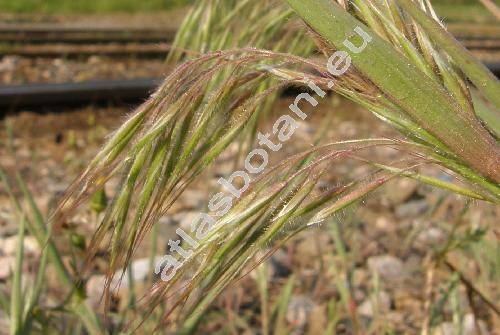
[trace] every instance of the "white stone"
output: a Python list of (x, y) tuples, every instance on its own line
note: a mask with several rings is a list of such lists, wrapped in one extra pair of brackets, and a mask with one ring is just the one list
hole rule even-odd
[(389, 295), (385, 291), (380, 291), (376, 297), (372, 296), (366, 300), (360, 305), (359, 305), (357, 309), (359, 314), (363, 316), (369, 317), (373, 317), (375, 313), (385, 313), (390, 310), (390, 303), (391, 303)]
[[(475, 335), (477, 334), (476, 327), (475, 316), (471, 313), (469, 313), (464, 316), (463, 323), (463, 327), (464, 335)], [(481, 334), (482, 335), (489, 335), (490, 333), (487, 328), (485, 321), (481, 320), (477, 320), (477, 324), (480, 330)]]
[[(132, 277), (134, 282), (138, 282), (145, 281), (150, 275), (154, 275), (154, 268), (157, 262), (161, 261), (161, 256), (156, 256), (153, 262), (153, 269), (150, 268), (150, 258), (143, 258), (135, 260), (131, 263), (132, 269)], [(122, 281), (122, 285), (128, 287), (128, 276), (125, 275)], [(119, 277), (121, 272), (117, 272), (115, 277)]]
[[(12, 237), (5, 238), (2, 243), (0, 247), (1, 252), (5, 255), (14, 255), (17, 253), (18, 243), (18, 236), (10, 236)], [(26, 236), (24, 239), (24, 255), (40, 255), (40, 250), (38, 242), (34, 236)]]
[[(476, 331), (475, 318), (472, 313), (469, 313), (464, 316), (462, 326), (462, 330), (461, 334), (466, 335), (476, 335), (479, 333)], [(438, 325), (433, 332), (433, 335), (456, 335), (460, 334), (459, 330), (455, 328), (457, 328), (453, 323), (448, 321), (449, 322), (444, 322)], [(487, 328), (486, 323), (482, 320), (478, 320), (478, 325), (480, 329), (482, 335), (489, 335), (490, 333)]]
[[(156, 256), (153, 263), (153, 269), (150, 268), (149, 258), (143, 258), (132, 261), (132, 277), (135, 284), (145, 281), (150, 275), (154, 275), (154, 265), (161, 260), (161, 256)], [(96, 275), (89, 278), (87, 285), (87, 296), (92, 306), (97, 306), (100, 304), (105, 285), (105, 275)], [(128, 276), (126, 272), (121, 279), (122, 271), (117, 271), (115, 274), (110, 288), (114, 293), (121, 294), (127, 290), (129, 286)]]
[[(186, 212), (181, 212), (176, 214), (172, 217), (174, 221), (178, 223), (181, 228), (187, 232), (191, 232), (191, 225), (192, 223), (197, 217), (201, 212), (199, 211), (184, 211)], [(172, 238), (175, 237), (174, 235)]]
[(105, 284), (105, 275), (96, 275), (89, 278), (86, 285), (86, 289), (87, 299), (91, 306), (95, 308), (100, 305), (104, 290)]
[(1, 257), (0, 258), (0, 280), (4, 280), (9, 278), (9, 277), (12, 273), (15, 266), (15, 256), (3, 256)]

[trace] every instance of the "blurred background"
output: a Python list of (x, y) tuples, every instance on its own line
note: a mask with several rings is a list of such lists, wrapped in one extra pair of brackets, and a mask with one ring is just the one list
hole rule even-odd
[[(300, 334), (351, 333), (353, 324), (371, 333), (418, 334), (426, 323), (434, 334), (500, 334), (500, 320), (480, 295), (498, 301), (500, 274), (498, 232), (493, 229), (499, 218), (499, 209), (483, 203), (471, 203), (458, 197), (404, 179), (385, 186), (383, 193), (368, 199), (364, 205), (332, 220), (349, 224), (341, 226), (333, 224), (309, 230), (278, 250), (271, 260), (223, 294), (210, 310), (200, 332), (261, 334), (264, 319), (268, 328), (277, 332)], [(43, 216), (49, 214), (71, 181), (78, 175), (102, 145), (105, 139), (155, 88), (172, 69), (166, 58), (177, 29), (192, 4), (190, 0), (0, 0), (0, 166), (11, 176), (18, 174), (24, 180)], [(175, 236), (175, 226), (186, 226), (208, 199), (211, 184), (197, 182), (185, 193), (159, 227), (148, 237), (133, 263), (132, 274), (115, 295), (113, 311), (129, 310), (131, 286), (138, 296), (150, 287), (151, 264), (155, 257), (164, 253), (168, 239)], [(500, 68), (500, 26), (497, 19), (479, 0), (439, 0), (432, 2), (451, 32), (498, 76)], [(378, 121), (369, 113), (339, 97), (333, 97), (338, 112), (328, 121), (335, 125), (327, 135), (333, 139), (397, 136), (392, 129)], [(67, 222), (66, 233), (55, 238), (68, 264), (76, 262), (118, 181), (111, 181), (100, 198), (93, 199), (83, 212)], [(11, 288), (15, 261), (18, 224), (8, 192), (0, 185), (0, 291), (8, 292)], [(107, 260), (104, 249), (86, 286), (86, 297), (97, 309)], [(300, 133), (289, 147), (290, 151), (314, 140), (326, 110), (316, 111), (314, 118), (300, 128)], [(30, 234), (24, 237), (25, 271), (36, 273), (40, 248)], [(58, 313), (56, 301), (61, 297), (56, 279), (48, 276), (46, 288), (49, 297), (45, 303)], [(430, 260), (444, 252), (438, 247), (449, 244), (449, 271), (436, 271)], [(214, 169), (223, 175), (232, 172), (231, 160), (222, 158)], [(8, 333), (8, 314), (0, 308), (0, 334)], [(352, 171), (348, 165), (336, 168), (339, 179)], [(280, 99), (276, 113), (289, 103), (290, 96)], [(14, 194), (24, 197), (22, 188), (13, 186)], [(39, 316), (48, 320), (55, 316), (49, 314)]]

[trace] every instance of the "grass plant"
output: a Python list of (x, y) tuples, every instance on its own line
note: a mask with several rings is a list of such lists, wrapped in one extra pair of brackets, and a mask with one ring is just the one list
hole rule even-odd
[[(87, 249), (86, 261), (79, 273), (82, 281), (88, 275), (96, 252), (103, 245), (109, 245), (110, 256), (105, 289), (105, 306), (108, 311), (113, 279), (126, 268), (147, 234), (170, 209), (186, 188), (206, 171), (231, 143), (239, 143), (243, 153), (255, 146), (255, 132), (269, 116), (266, 112), (282, 89), (292, 86), (306, 89), (308, 83), (344, 96), (367, 109), (402, 133), (399, 139), (365, 139), (318, 143), (312, 148), (289, 157), (259, 175), (230, 211), (219, 219), (170, 281), (158, 281), (136, 308), (146, 312), (128, 324), (129, 332), (142, 326), (145, 319), (167, 300), (164, 320), (176, 319), (179, 333), (193, 333), (213, 300), (229, 285), (266, 260), (274, 250), (307, 228), (330, 219), (334, 215), (357, 203), (389, 181), (398, 178), (408, 178), (478, 200), (498, 204), (500, 200), (500, 151), (497, 126), (498, 110), (499, 81), (460, 46), (441, 24), (429, 1), (394, 0), (374, 1), (287, 0), (283, 2), (227, 1), (211, 0), (198, 2), (180, 29), (169, 61), (182, 62), (165, 80), (155, 93), (115, 132), (83, 173), (72, 185), (49, 221), (56, 232), (62, 221), (104, 188), (111, 178), (118, 175), (121, 180)], [(351, 32), (360, 26), (373, 38), (364, 51), (352, 56), (352, 68), (338, 78), (328, 73), (326, 60), (336, 50), (347, 50), (342, 42), (349, 37), (356, 44), (362, 42)], [(371, 168), (371, 173), (324, 190), (319, 185), (333, 164), (342, 164), (348, 160)], [(283, 323), (283, 307), (289, 296), (293, 280), (287, 286), (273, 314), (267, 300), (264, 273), (259, 273), (258, 278), (262, 303), (262, 331), (266, 334)], [(402, 158), (396, 161), (377, 162), (369, 158), (366, 152), (382, 148), (396, 150)], [(420, 167), (432, 165), (453, 173), (454, 181), (448, 182), (422, 173)], [(473, 83), (478, 94), (493, 109), (478, 114), (468, 79)], [(77, 302), (78, 311), (89, 333), (97, 323), (84, 305)], [(61, 277), (70, 283), (48, 239), (48, 257), (61, 267)], [(14, 288), (12, 313), (19, 321), (19, 288)], [(38, 227), (45, 221), (41, 217), (33, 231), (41, 241), (47, 241), (47, 232)], [(347, 289), (342, 296), (344, 305), (348, 306), (351, 294)], [(251, 30), (242, 24), (241, 13), (252, 23)], [(291, 19), (299, 17), (306, 26), (300, 29)], [(319, 53), (312, 57), (311, 40), (316, 43)], [(454, 287), (450, 284), (443, 302), (453, 293)], [(341, 232), (336, 229), (334, 235), (340, 242)], [(345, 287), (338, 276), (338, 287)], [(345, 251), (339, 241), (340, 255)], [(332, 80), (336, 83), (331, 89), (328, 84)], [(264, 249), (264, 256), (256, 257)]]
[[(211, 301), (246, 267), (257, 252), (271, 243), (282, 243), (309, 225), (322, 221), (352, 204), (395, 177), (410, 177), (435, 186), (495, 203), (500, 200), (500, 149), (496, 138), (483, 124), (476, 113), (467, 78), (471, 80), (481, 95), (498, 109), (499, 82), (445, 31), (429, 2), (404, 0), (382, 2), (311, 0), (304, 1), (286, 0), (303, 21), (325, 58), (313, 59), (294, 55), (295, 44), (288, 42), (272, 50), (244, 47), (249, 43), (262, 48), (281, 35), (279, 27), (286, 25), (289, 12), (278, 4), (277, 11), (285, 14), (265, 16), (265, 5), (246, 1), (235, 4), (218, 1), (199, 2), (179, 32), (176, 44), (182, 51), (192, 46), (205, 54), (183, 63), (168, 77), (158, 90), (113, 136), (69, 191), (54, 219), (71, 212), (116, 173), (123, 175), (121, 185), (93, 239), (91, 250), (107, 240), (112, 251), (107, 291), (113, 273), (128, 263), (144, 236), (168, 210), (185, 188), (203, 172), (230, 143), (241, 140), (244, 128), (255, 132), (256, 116), (269, 96), (290, 85), (304, 86), (307, 79), (326, 91), (330, 80), (335, 80), (334, 91), (360, 104), (401, 132), (405, 140), (366, 140), (329, 143), (289, 158), (276, 167), (268, 170), (225, 216), (218, 220), (214, 228), (171, 281), (157, 283), (149, 296), (147, 306), (155, 306), (172, 292), (176, 292), (173, 306), (184, 305), (185, 320), (181, 329), (188, 334), (194, 329)], [(329, 165), (343, 159), (352, 159), (374, 167), (372, 175), (321, 193), (316, 185)], [(344, 76), (334, 77), (327, 72), (326, 58), (336, 50), (348, 51), (342, 42), (359, 26), (373, 38), (362, 53), (352, 55), (352, 67)], [(407, 158), (399, 162), (375, 162), (361, 158), (364, 149), (386, 145), (407, 154)], [(454, 172), (462, 186), (418, 174), (418, 167), (430, 163)], [(251, 32), (227, 29), (238, 9), (249, 13), (249, 20), (259, 22)], [(178, 284), (191, 270), (189, 284), (178, 292)]]

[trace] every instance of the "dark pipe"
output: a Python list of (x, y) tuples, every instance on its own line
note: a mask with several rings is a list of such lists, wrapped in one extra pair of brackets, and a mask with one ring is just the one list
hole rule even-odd
[[(17, 110), (28, 107), (38, 109), (54, 105), (77, 105), (108, 102), (126, 102), (144, 100), (158, 87), (162, 80), (161, 78), (144, 78), (142, 79), (114, 80), (92, 81), (77, 83), (45, 84), (33, 84), (10, 86), (0, 86), (0, 114), (10, 111)], [(485, 65), (498, 77), (500, 74), (500, 63), (491, 63)], [(291, 87), (284, 92), (284, 96), (292, 96), (298, 94), (300, 88)]]
[(46, 84), (34, 84), (11, 86), (0, 86), (0, 106), (5, 112), (5, 109), (14, 110), (26, 107), (41, 108), (48, 105), (66, 105), (98, 103), (104, 101), (124, 102), (146, 98), (158, 86), (161, 81), (159, 78), (146, 78), (142, 79), (93, 81), (76, 83)]

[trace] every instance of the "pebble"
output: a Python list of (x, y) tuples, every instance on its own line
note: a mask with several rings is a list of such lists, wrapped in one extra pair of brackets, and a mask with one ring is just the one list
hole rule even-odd
[(60, 196), (64, 194), (68, 188), (70, 184), (66, 182), (62, 182), (54, 181), (49, 180), (47, 187), (48, 191), (56, 196)]
[(21, 58), (22, 57), (16, 56), (3, 56), (1, 61), (0, 62), (0, 71), (3, 72), (11, 71), (15, 70)]
[[(100, 304), (105, 282), (105, 275), (95, 275), (90, 277), (87, 283), (87, 298), (92, 305), (96, 307)], [(143, 258), (132, 261), (132, 277), (135, 284), (145, 281), (149, 275), (154, 274), (154, 269), (150, 269), (149, 264), (149, 258)], [(122, 271), (117, 271), (112, 281), (111, 288), (114, 294), (121, 295), (125, 294), (129, 286), (127, 274), (125, 274), (119, 283)], [(154, 261), (153, 266), (160, 260), (161, 256), (157, 256)]]
[(395, 232), (397, 227), (395, 223), (387, 217), (385, 216), (380, 216), (376, 218), (375, 225), (376, 227), (378, 232), (391, 233)]
[[(476, 327), (475, 317), (473, 313), (469, 313), (464, 316), (463, 323), (463, 325), (464, 335), (475, 335), (477, 334)], [(477, 324), (480, 330), (481, 334), (482, 335), (489, 335), (490, 333), (488, 330), (487, 326), (485, 321), (478, 319)]]
[(105, 275), (95, 275), (90, 277), (86, 284), (86, 288), (87, 300), (92, 307), (96, 308), (100, 305), (103, 294), (103, 291), (105, 283)]
[(344, 136), (349, 138), (352, 137), (353, 137), (357, 134), (357, 130), (358, 128), (355, 122), (351, 121), (344, 121), (343, 123), (342, 121), (338, 127), (338, 131)]
[(359, 305), (357, 309), (358, 313), (363, 316), (370, 318), (372, 318), (376, 313), (380, 314), (381, 313), (385, 313), (390, 310), (391, 303), (390, 296), (384, 291), (379, 291), (377, 295), (370, 297)]
[(364, 287), (369, 281), (369, 277), (367, 272), (362, 268), (357, 268), (353, 271), (352, 278), (352, 282), (354, 287)]
[[(478, 335), (476, 328), (475, 318), (473, 314), (469, 313), (464, 316), (462, 324), (461, 331), (459, 331), (453, 322), (443, 322), (436, 327), (432, 334), (433, 335), (457, 335), (461, 334), (466, 335)], [(490, 333), (487, 328), (486, 323), (482, 320), (478, 320), (477, 323), (481, 333), (481, 335), (489, 335)]]
[[(18, 243), (18, 236), (12, 236), (1, 240), (0, 238), (0, 252), (5, 255), (16, 255)], [(24, 239), (24, 254), (27, 255), (35, 256), (40, 254), (40, 250), (38, 242), (34, 236), (26, 236)]]
[(9, 278), (15, 266), (15, 256), (2, 256), (4, 257), (0, 257), (0, 280), (5, 280)]
[(396, 206), (403, 203), (408, 200), (415, 191), (419, 184), (417, 181), (407, 178), (399, 178), (388, 182), (384, 187), (385, 191), (382, 196), (384, 201), (386, 201), (391, 205)]
[(308, 235), (304, 234), (304, 238), (298, 243), (296, 253), (298, 257), (308, 260), (313, 257), (317, 257), (320, 256), (320, 252), (322, 254), (332, 251), (332, 246), (330, 242), (331, 240), (329, 234), (322, 234), (320, 231), (318, 235), (316, 232), (312, 232), (312, 233)]
[(294, 134), (295, 137), (300, 140), (306, 141), (310, 141), (313, 135), (314, 135), (315, 129), (311, 124), (310, 122), (306, 122), (301, 120), (298, 123), (299, 127)]
[(429, 227), (422, 230), (417, 236), (414, 243), (417, 249), (423, 251), (428, 250), (429, 247), (433, 247), (437, 246), (445, 241), (446, 237), (442, 230), (436, 227)]
[[(187, 232), (191, 232), (191, 225), (192, 223), (197, 217), (202, 212), (198, 211), (185, 211), (176, 214), (172, 216), (172, 219), (174, 223)], [(176, 236), (172, 236), (173, 239)]]
[(419, 200), (413, 200), (400, 205), (395, 209), (395, 215), (399, 218), (404, 218), (417, 217), (423, 214), (428, 210), (429, 206), (427, 200), (423, 199)]
[[(135, 260), (131, 263), (132, 269), (132, 277), (135, 282), (140, 282), (146, 280), (154, 271), (154, 265), (161, 260), (161, 256), (156, 256), (153, 262), (153, 269), (150, 268), (150, 258), (143, 258)], [(122, 286), (128, 286), (128, 278), (129, 277), (125, 276), (122, 281)], [(116, 274), (118, 275), (120, 273), (120, 272)]]
[(386, 255), (373, 256), (368, 258), (368, 267), (373, 273), (377, 273), (382, 279), (389, 280), (398, 280), (402, 278), (404, 274), (403, 264), (401, 260), (391, 255), (386, 254)]
[(302, 296), (294, 296), (291, 298), (289, 303), (286, 317), (287, 321), (295, 327), (300, 328), (304, 327), (307, 323), (309, 316), (315, 307), (317, 305), (309, 297), (300, 295)]

